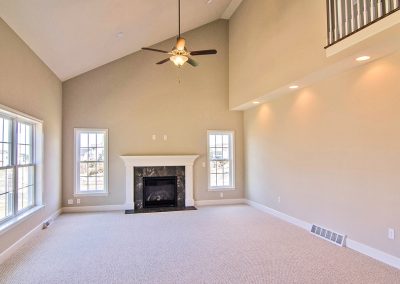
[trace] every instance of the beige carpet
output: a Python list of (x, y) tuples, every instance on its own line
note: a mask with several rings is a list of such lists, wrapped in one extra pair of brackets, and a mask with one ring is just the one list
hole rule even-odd
[(245, 205), (232, 206), (204, 207), (194, 211), (125, 215), (121, 212), (107, 213), (65, 214), (59, 217), (53, 225), (39, 234), (0, 267), (0, 283), (386, 283), (400, 283), (400, 270), (395, 269), (348, 249), (338, 247), (311, 235), (305, 231)]

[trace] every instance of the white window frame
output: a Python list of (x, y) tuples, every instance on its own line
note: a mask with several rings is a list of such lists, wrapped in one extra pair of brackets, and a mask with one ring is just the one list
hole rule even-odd
[[(32, 141), (33, 145), (32, 150), (32, 164), (34, 167), (34, 200), (33, 205), (19, 211), (14, 208), (14, 214), (8, 218), (5, 219), (0, 222), (0, 234), (2, 234), (21, 223), (28, 217), (39, 210), (44, 207), (43, 200), (43, 140), (44, 142), (43, 133), (43, 121), (34, 117), (0, 104), (0, 113), (3, 117), (7, 117), (13, 121), (12, 130), (13, 128), (13, 148), (18, 147), (15, 133), (16, 129), (14, 124), (18, 122), (32, 124)], [(16, 180), (17, 176), (18, 167), (27, 165), (17, 165), (16, 149), (13, 149), (12, 157), (14, 170), (15, 180)], [(16, 201), (14, 198), (14, 206), (16, 206)], [(14, 187), (18, 186), (15, 181)]]
[[(74, 128), (74, 197), (85, 196), (108, 196), (108, 129), (88, 128)], [(93, 133), (104, 134), (104, 190), (100, 191), (86, 192), (88, 191), (80, 191), (80, 134), (83, 133), (88, 133), (86, 132)]]
[[(236, 176), (235, 167), (235, 132), (231, 130), (208, 130), (207, 133), (207, 171), (208, 187), (208, 191), (222, 191), (235, 190), (235, 174)], [(210, 174), (211, 176), (210, 167), (210, 145), (209, 141), (210, 135), (229, 135), (230, 137), (230, 175), (231, 185), (229, 186), (211, 186), (210, 183)]]

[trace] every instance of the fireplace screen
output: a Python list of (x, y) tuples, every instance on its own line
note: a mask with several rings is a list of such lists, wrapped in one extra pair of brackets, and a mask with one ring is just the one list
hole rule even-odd
[(143, 177), (143, 196), (144, 208), (169, 207), (177, 207), (177, 176), (165, 176), (163, 177)]

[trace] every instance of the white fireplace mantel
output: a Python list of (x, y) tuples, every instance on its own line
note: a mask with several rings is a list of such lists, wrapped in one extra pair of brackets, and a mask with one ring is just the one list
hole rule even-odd
[(200, 155), (169, 155), (167, 156), (121, 156), (125, 164), (126, 172), (126, 196), (125, 205), (127, 210), (134, 209), (134, 167), (169, 166), (185, 166), (185, 206), (194, 206), (193, 187), (193, 166), (194, 162)]

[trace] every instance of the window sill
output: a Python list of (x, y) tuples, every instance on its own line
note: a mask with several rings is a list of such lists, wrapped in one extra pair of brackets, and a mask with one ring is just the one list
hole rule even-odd
[(34, 213), (45, 207), (44, 205), (38, 205), (15, 217), (5, 223), (0, 225), (0, 235), (4, 234), (6, 232), (11, 229), (15, 227), (19, 224), (21, 223)]
[(107, 192), (101, 192), (95, 193), (97, 192), (92, 192), (90, 193), (74, 193), (73, 196), (75, 197), (90, 196), (88, 197), (93, 196), (93, 197), (100, 196), (107, 196), (110, 194)]
[(232, 191), (237, 189), (234, 187), (218, 187), (216, 188), (208, 188), (208, 191), (213, 191), (217, 192), (222, 191)]

